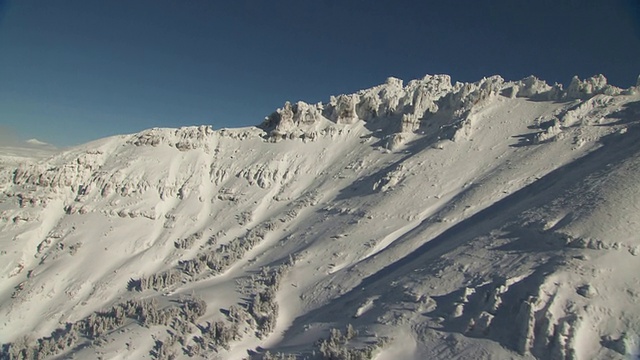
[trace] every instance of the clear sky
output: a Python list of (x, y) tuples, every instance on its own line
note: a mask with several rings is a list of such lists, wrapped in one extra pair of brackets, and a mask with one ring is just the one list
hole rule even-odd
[(286, 101), (326, 102), (330, 95), (352, 92), (382, 83), (389, 75), (409, 80), (429, 74), (447, 73), (456, 81), (474, 81), (496, 73), (511, 81), (533, 74), (550, 82), (568, 83), (574, 74), (584, 78), (602, 72), (612, 84), (622, 87), (634, 85), (640, 72), (640, 5), (638, 0), (414, 0), (171, 0), (0, 0), (0, 138), (34, 138), (60, 146), (74, 145), (109, 135), (135, 132), (152, 127), (175, 127), (210, 123), (214, 128), (256, 125)]

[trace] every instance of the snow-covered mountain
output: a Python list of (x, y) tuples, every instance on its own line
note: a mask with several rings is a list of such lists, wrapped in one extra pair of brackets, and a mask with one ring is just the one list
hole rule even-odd
[(558, 359), (629, 358), (640, 351), (640, 144), (640, 87), (621, 89), (608, 85), (604, 76), (572, 81), (567, 89), (530, 77), (514, 82), (495, 76), (472, 83), (452, 83), (447, 75), (435, 75), (407, 83), (390, 77), (385, 84), (353, 94), (333, 97), (326, 104), (287, 103), (257, 127), (214, 130), (207, 126), (151, 130), (99, 140), (42, 158), (15, 157), (0, 163), (0, 338), (2, 359), (28, 358), (127, 359), (157, 358), (494, 359)]

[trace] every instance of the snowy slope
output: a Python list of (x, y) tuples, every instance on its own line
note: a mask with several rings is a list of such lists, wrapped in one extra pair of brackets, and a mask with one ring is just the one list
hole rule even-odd
[(354, 94), (332, 97), (327, 104), (286, 103), (257, 127), (215, 130), (206, 126), (175, 129), (152, 129), (136, 134), (111, 137), (60, 152), (49, 158), (0, 163), (0, 326), (1, 358), (43, 357), (92, 359), (189, 358), (326, 358), (425, 359), (530, 358), (553, 359), (627, 358), (639, 352), (640, 190), (640, 92), (637, 87), (624, 90), (609, 86), (601, 75), (582, 81), (575, 78), (566, 90), (531, 77), (512, 83), (495, 76), (471, 84), (451, 83), (449, 76), (436, 75), (404, 84), (398, 78)]

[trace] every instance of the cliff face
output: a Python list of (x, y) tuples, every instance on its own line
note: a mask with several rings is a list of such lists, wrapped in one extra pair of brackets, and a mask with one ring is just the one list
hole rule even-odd
[(286, 103), (258, 127), (216, 130), (208, 126), (151, 130), (99, 140), (43, 158), (4, 152), (0, 167), (0, 337), (3, 358), (65, 355), (114, 358), (220, 356), (224, 358), (269, 357), (263, 351), (330, 358), (468, 358), (486, 357), (559, 358), (624, 357), (637, 352), (640, 317), (637, 306), (640, 205), (639, 93), (637, 87), (624, 90), (609, 86), (601, 75), (582, 81), (575, 78), (567, 89), (530, 77), (514, 82), (495, 76), (469, 84), (453, 83), (445, 74), (408, 82), (392, 78), (373, 88), (334, 97), (324, 104)]

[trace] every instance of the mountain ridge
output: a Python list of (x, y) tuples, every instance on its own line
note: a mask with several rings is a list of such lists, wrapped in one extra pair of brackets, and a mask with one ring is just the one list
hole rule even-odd
[[(136, 134), (111, 137), (60, 152), (49, 159), (0, 167), (2, 270), (0, 307), (5, 323), (0, 329), (3, 359), (30, 355), (122, 358), (169, 357), (269, 358), (264, 349), (300, 357), (343, 358), (471, 358), (496, 356), (575, 359), (597, 357), (621, 358), (637, 353), (639, 314), (634, 310), (637, 258), (639, 251), (637, 197), (640, 191), (633, 181), (639, 167), (637, 144), (640, 95), (637, 87), (623, 90), (606, 84), (604, 76), (573, 80), (566, 90), (531, 77), (512, 83), (495, 76), (470, 84), (452, 83), (447, 75), (429, 75), (404, 85), (398, 78), (354, 94), (332, 97), (327, 104), (286, 103), (257, 127), (214, 130), (209, 126), (146, 130)], [(352, 323), (348, 336), (329, 329), (342, 328)]]

